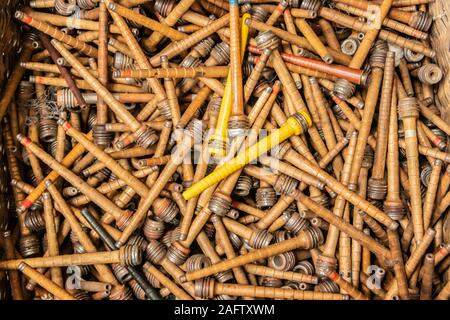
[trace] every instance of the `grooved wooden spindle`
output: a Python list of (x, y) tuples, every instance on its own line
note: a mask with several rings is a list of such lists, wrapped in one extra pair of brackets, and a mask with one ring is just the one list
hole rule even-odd
[[(64, 200), (62, 196), (53, 183), (47, 180), (45, 183), (48, 191), (51, 195), (53, 199), (58, 206), (58, 209), (63, 215), (70, 225), (72, 231), (76, 234), (79, 241), (83, 246), (86, 251), (92, 253), (97, 252), (97, 250), (91, 239), (89, 237), (84, 231), (81, 226), (71, 209)], [(101, 279), (112, 284), (116, 285), (119, 284), (108, 267), (104, 265), (97, 265), (95, 266), (100, 275)]]
[(205, 268), (195, 271), (186, 273), (185, 277), (180, 280), (185, 281), (190, 281), (200, 279), (219, 272), (224, 271), (256, 261), (256, 260), (266, 258), (281, 253), (299, 248), (309, 248), (312, 244), (310, 240), (308, 240), (306, 232), (302, 232), (297, 236), (285, 241), (267, 246), (267, 247), (255, 250), (240, 256), (217, 263)]
[(320, 56), (325, 63), (329, 64), (333, 64), (334, 60), (331, 54), (314, 31), (306, 20), (298, 17), (295, 21), (296, 25), (314, 49)]
[[(113, 5), (108, 8), (113, 11), (122, 17), (140, 24), (153, 31), (156, 33), (160, 34), (161, 38), (167, 37), (174, 41), (183, 39), (188, 35), (173, 28), (164, 22), (162, 23), (147, 17), (121, 5), (117, 3), (110, 1), (111, 5), (113, 2)], [(145, 38), (143, 45), (146, 46), (147, 42)], [(192, 0), (188, 0), (191, 2), (192, 4)], [(187, 2), (186, 0), (183, 2)]]
[(58, 121), (63, 127), (68, 135), (75, 139), (78, 143), (82, 144), (86, 149), (95, 156), (97, 160), (105, 164), (105, 166), (111, 170), (117, 176), (124, 181), (137, 192), (140, 196), (144, 196), (148, 193), (149, 189), (146, 185), (132, 175), (129, 171), (125, 169), (116, 161), (105, 152), (98, 147), (92, 142), (87, 139), (81, 132), (77, 130), (73, 127), (67, 122), (62, 121)]
[[(41, 268), (66, 267), (76, 265), (101, 265), (117, 263), (121, 264), (125, 263), (123, 250), (116, 250), (112, 251), (98, 252), (78, 254), (71, 254), (48, 257), (43, 257), (20, 259), (0, 261), (0, 270), (16, 270), (23, 261), (33, 268)], [(117, 282), (116, 279), (113, 284)]]
[(169, 289), (171, 293), (175, 295), (178, 299), (185, 300), (193, 300), (192, 297), (181, 288), (176, 285), (176, 284), (154, 266), (148, 262), (146, 261), (143, 266), (144, 270), (145, 270), (150, 273), (160, 282), (162, 286)]
[(377, 138), (372, 171), (372, 175), (368, 183), (368, 196), (373, 199), (380, 200), (384, 200), (387, 190), (387, 184), (384, 176), (388, 138), (388, 132), (390, 113), (392, 98), (392, 91), (394, 79), (394, 67), (395, 53), (389, 51), (386, 55), (385, 65), (381, 92), (379, 113), (377, 131)]
[[(63, 160), (65, 153), (66, 136), (65, 131), (62, 127), (62, 126), (58, 125), (57, 132), (56, 143), (56, 147), (54, 153), (54, 157), (59, 163)], [(60, 113), (60, 118), (66, 120), (67, 118), (67, 113), (64, 111)]]
[(397, 93), (395, 89), (392, 93), (391, 106), (389, 122), (388, 148), (386, 161), (387, 173), (387, 192), (386, 199), (384, 202), (384, 210), (390, 217), (397, 220), (402, 218), (404, 214), (404, 207), (400, 195), (399, 167), (398, 150), (398, 137), (397, 102)]
[[(441, 150), (445, 150), (446, 148), (446, 143), (442, 138), (437, 135), (429, 128), (425, 125), (424, 125), (422, 121), (418, 121), (418, 132), (422, 132), (424, 136), (426, 136), (429, 141), (431, 142), (424, 146), (429, 147), (435, 146)], [(423, 143), (420, 140), (419, 143)]]
[(14, 94), (25, 72), (25, 70), (21, 65), (22, 62), (28, 62), (32, 55), (33, 48), (31, 39), (26, 39), (23, 45), (23, 48), (13, 69), (5, 86), (2, 91), (2, 96), (0, 100), (0, 120), (2, 120), (7, 111), (14, 96)]
[[(204, 27), (210, 24), (214, 19), (211, 19), (211, 18), (198, 13), (191, 10), (189, 10), (182, 15), (182, 19), (186, 21), (187, 22), (195, 24), (201, 27)], [(224, 41), (224, 40), (229, 38), (230, 36), (229, 28), (222, 28), (217, 31), (218, 34), (220, 38)]]
[[(42, 197), (43, 201), (44, 211), (44, 216), (47, 239), (47, 246), (48, 256), (54, 256), (59, 255), (59, 244), (57, 238), (57, 230), (55, 224), (55, 217), (53, 213), (53, 206), (49, 192), (45, 192)], [(62, 271), (60, 268), (51, 268), (51, 278), (58, 286), (63, 287), (64, 285)]]
[[(175, 25), (185, 12), (187, 12), (192, 5), (194, 4), (195, 0), (181, 0), (172, 10), (167, 17), (162, 20), (161, 24), (169, 27)], [(152, 33), (149, 37), (143, 40), (143, 46), (150, 52), (154, 51), (156, 47), (160, 42), (167, 35), (160, 32), (162, 30), (154, 30), (157, 32)], [(176, 39), (179, 40), (181, 39)]]
[[(105, 2), (101, 2), (99, 5), (99, 24), (98, 47), (98, 55), (97, 59), (98, 69), (98, 78), (100, 83), (104, 86), (108, 86), (108, 14)], [(97, 99), (97, 122), (95, 127), (97, 131), (101, 131), (101, 126), (108, 122), (108, 109), (106, 104), (103, 99)], [(107, 141), (102, 141), (102, 139), (97, 138), (96, 141), (99, 146), (106, 147), (109, 143), (111, 139), (107, 139)]]
[(424, 230), (428, 229), (430, 225), (438, 189), (440, 177), (442, 166), (442, 161), (436, 158), (431, 165), (432, 166), (432, 170), (430, 175), (430, 179), (428, 183), (427, 191), (424, 198), (423, 203), (423, 216)]
[(32, 0), (34, 1), (30, 1), (30, 7), (37, 8), (50, 8), (54, 7), (55, 3), (55, 0)]
[(344, 137), (331, 149), (329, 151), (325, 156), (321, 157), (320, 161), (318, 163), (319, 167), (323, 169), (324, 168), (339, 154), (341, 153), (344, 148), (346, 148), (350, 140), (348, 137)]
[(199, 77), (212, 78), (221, 78), (227, 76), (229, 68), (228, 66), (200, 66), (198, 67), (186, 67), (164, 68), (158, 68), (150, 70), (146, 69), (130, 69), (118, 70), (114, 74), (115, 77), (132, 78), (146, 78), (150, 77), (163, 78), (195, 78)]
[(155, 254), (150, 258), (150, 262), (161, 265), (162, 268), (178, 283), (187, 291), (187, 293), (193, 297), (195, 297), (194, 292), (194, 284), (191, 282), (183, 282), (179, 280), (186, 274), (179, 267), (168, 259), (167, 256), (164, 256), (165, 248), (161, 251), (160, 246), (161, 244), (154, 240), (149, 243), (147, 250), (146, 248), (148, 254), (150, 248), (155, 250), (152, 250)]
[(390, 254), (388, 250), (383, 246), (382, 246), (372, 238), (366, 235), (361, 231), (355, 228), (350, 224), (341, 218), (334, 215), (331, 212), (324, 208), (308, 197), (301, 193), (298, 193), (296, 198), (304, 205), (309, 209), (325, 220), (329, 223), (336, 226), (339, 230), (344, 232), (356, 240), (360, 242), (365, 247), (380, 257), (389, 258)]
[(308, 76), (304, 75), (301, 75), (301, 76), (304, 92), (306, 103), (310, 112), (314, 124), (318, 129), (322, 127), (321, 126), (320, 118), (318, 112), (317, 107), (312, 90), (312, 87)]
[(425, 105), (422, 101), (418, 101), (419, 109), (421, 114), (426, 118), (436, 125), (437, 127), (443, 131), (448, 135), (450, 135), (450, 125), (438, 116)]
[(432, 296), (433, 277), (434, 271), (434, 255), (432, 254), (426, 254), (425, 256), (424, 263), (422, 268), (423, 272), (422, 283), (420, 293), (420, 300), (431, 300)]
[[(169, 106), (170, 110), (171, 118), (174, 129), (178, 124), (179, 120), (181, 116), (180, 113), (180, 108), (177, 95), (175, 91), (175, 87), (172, 78), (165, 77), (164, 80), (164, 87), (166, 91)], [(169, 63), (168, 60), (167, 56), (161, 56), (161, 64), (163, 68), (168, 68)]]
[(233, 284), (215, 283), (215, 281), (211, 279), (197, 281), (194, 287), (198, 288), (198, 294), (205, 298), (212, 298), (220, 294), (235, 296), (249, 296), (257, 298), (293, 299), (296, 300), (347, 300), (349, 296), (335, 293), (325, 293), (313, 291), (308, 291), (296, 290), (281, 288), (272, 288), (260, 286), (245, 285)]
[(411, 97), (414, 96), (414, 90), (412, 82), (405, 58), (401, 58), (399, 68), (400, 76), (401, 80), (407, 95), (407, 96)]
[(321, 28), (323, 34), (329, 47), (333, 48), (335, 50), (339, 51), (340, 49), (340, 44), (338, 39), (337, 38), (333, 28), (331, 24), (328, 20), (324, 19), (320, 19), (318, 23)]
[[(354, 159), (353, 158), (351, 173), (349, 181), (349, 189), (356, 190), (356, 186), (357, 180), (362, 163), (364, 152), (370, 132), (371, 125), (372, 123), (376, 105), (377, 105), (383, 74), (383, 69), (385, 62), (386, 47), (385, 49), (382, 43), (379, 43), (380, 48), (373, 53), (372, 76), (365, 102), (364, 112), (362, 117)], [(356, 62), (353, 66), (357, 66)], [(375, 61), (375, 54), (377, 54)]]
[[(75, 25), (80, 29), (84, 30), (88, 30), (86, 35), (75, 37), (79, 40), (86, 42), (88, 37), (94, 37), (93, 35), (100, 29), (99, 22), (95, 21), (99, 19), (99, 17), (93, 20), (89, 19), (75, 17), (75, 15), (69, 16), (64, 16), (57, 14), (46, 13), (46, 12), (30, 10), (29, 8), (25, 8), (23, 11), (27, 14), (33, 18), (49, 24), (55, 27), (65, 27), (69, 28)], [(110, 28), (111, 33), (119, 33), (118, 28), (113, 24)], [(100, 10), (101, 9), (97, 8), (99, 15), (100, 17)]]
[[(359, 84), (363, 82), (364, 78), (364, 74), (362, 70), (354, 69), (349, 68), (344, 66), (334, 64), (330, 65), (318, 60), (311, 59), (293, 54), (282, 52), (281, 55), (284, 61), (299, 66), (310, 69), (319, 71), (335, 76), (346, 79), (352, 83)], [(248, 48), (250, 52), (257, 54), (261, 54), (261, 50), (251, 45)]]
[(435, 300), (444, 300), (444, 301), (449, 299), (450, 295), (450, 281), (447, 281), (445, 285), (441, 290), (437, 296), (436, 296)]
[(229, 24), (229, 15), (227, 14), (216, 20), (212, 22), (207, 26), (192, 34), (184, 39), (174, 42), (165, 48), (152, 58), (150, 60), (151, 66), (155, 67), (160, 65), (160, 56), (165, 55), (170, 59), (177, 55), (181, 52), (190, 48), (202, 40)]
[[(299, 81), (295, 75), (304, 75), (326, 79), (335, 81), (337, 78), (333, 75), (322, 72), (305, 67), (300, 66), (296, 64), (285, 62), (286, 68), (293, 74), (292, 76), (297, 87), (299, 85)], [(250, 52), (257, 53), (261, 52), (261, 50), (253, 46), (249, 46), (248, 48)], [(257, 63), (259, 60), (259, 56), (251, 57), (250, 56), (249, 63)], [(273, 59), (271, 59), (265, 64), (270, 68), (274, 69)], [(282, 53), (284, 56), (290, 53)], [(334, 73), (334, 70), (330, 72), (330, 73)], [(295, 60), (297, 59), (293, 56), (292, 56)], [(325, 63), (322, 64), (326, 65)], [(290, 59), (292, 58), (287, 58)], [(286, 60), (288, 59), (283, 59)]]
[[(25, 298), (24, 294), (21, 280), (19, 272), (15, 270), (12, 270), (7, 273), (10, 279), (11, 295), (14, 300), (24, 300)], [(11, 232), (9, 231), (5, 231), (1, 233), (1, 238), (3, 242), (2, 245), (6, 259), (15, 259), (15, 250)]]
[(388, 230), (387, 232), (391, 253), (393, 261), (392, 262), (394, 271), (395, 279), (397, 284), (399, 295), (401, 299), (405, 300), (409, 299), (409, 293), (408, 289), (407, 276), (404, 264), (403, 256), (398, 235), (397, 230)]
[[(269, 209), (265, 215), (260, 217), (259, 221), (255, 224), (255, 228), (262, 230), (269, 228), (273, 223), (279, 219), (279, 218), (289, 206), (293, 203), (295, 199), (288, 195), (282, 195), (274, 205)], [(260, 178), (262, 182), (266, 183), (270, 186), (269, 180), (272, 182), (272, 185), (276, 183), (277, 178), (269, 179), (269, 176), (262, 177), (266, 172), (263, 170), (258, 170), (258, 168), (252, 166), (248, 166), (243, 170), (251, 176), (255, 177)]]
[(200, 6), (207, 12), (215, 16), (220, 17), (226, 14), (227, 12), (226, 10), (222, 8), (222, 3), (226, 3), (225, 2), (209, 0), (200, 0)]
[(58, 60), (61, 56), (59, 54), (51, 44), (48, 35), (41, 33), (40, 38), (42, 43), (49, 53), (53, 61), (57, 66), (59, 72), (63, 77), (78, 103), (81, 109), (87, 108), (86, 102), (81, 94), (80, 90), (76, 87), (75, 83), (67, 68), (58, 64)]
[[(378, 35), (379, 39), (389, 42), (411, 50), (418, 53), (422, 53), (429, 57), (433, 58), (436, 54), (436, 52), (428, 47), (419, 42), (400, 36), (395, 33), (385, 30), (380, 30)], [(357, 19), (350, 16), (344, 14), (336, 10), (331, 9), (326, 7), (322, 7), (319, 11), (319, 15), (325, 19), (334, 21), (339, 24), (357, 31), (363, 32), (367, 32), (367, 24), (361, 22)]]
[[(36, 235), (31, 232), (26, 223), (24, 212), (19, 212), (17, 216), (18, 220), (19, 238), (19, 246), (22, 255), (28, 257), (37, 255), (39, 252), (39, 242)], [(18, 180), (22, 180), (18, 160), (14, 153), (15, 147), (11, 133), (11, 129), (8, 121), (4, 117), (3, 121), (4, 125), (3, 138), (5, 142), (7, 161), (11, 178)], [(24, 193), (19, 189), (14, 187), (13, 192), (14, 202), (19, 203), (24, 197)], [(14, 253), (13, 246), (14, 248), (13, 240), (8, 237), (6, 245), (8, 250), (7, 254), (13, 257)], [(20, 295), (20, 292), (16, 289), (14, 289), (14, 293)], [(12, 245), (11, 249), (8, 245)], [(18, 283), (14, 283), (15, 286)]]
[[(197, 242), (199, 246), (205, 255), (206, 256), (210, 259), (211, 263), (216, 263), (220, 261), (221, 261), (221, 259), (215, 250), (210, 241), (208, 237), (204, 231), (202, 231), (198, 234), (197, 238)], [(233, 274), (230, 272), (225, 272), (214, 275), (217, 278), (221, 280), (219, 281), (226, 281), (233, 278)]]
[(64, 33), (56, 28), (45, 22), (35, 19), (21, 11), (16, 11), (15, 15), (16, 19), (17, 19), (46, 34), (53, 38), (66, 44), (73, 48), (77, 49), (88, 56), (96, 58), (98, 54), (97, 49), (93, 47), (82, 41), (76, 39), (71, 36)]
[[(316, 105), (321, 107), (317, 108), (320, 120), (321, 127), (323, 132), (328, 150), (332, 149), (336, 144), (336, 137), (332, 127), (331, 121), (329, 116), (327, 112), (327, 103), (320, 89), (317, 79), (310, 77), (310, 82), (313, 95)], [(336, 177), (339, 179), (343, 164), (342, 158), (338, 155), (333, 161), (333, 167)]]
[[(386, 17), (382, 22), (383, 26), (416, 38), (424, 40), (428, 38), (428, 34), (412, 27), (408, 25)], [(373, 15), (370, 11), (366, 11), (343, 3), (336, 3), (336, 8), (343, 10), (349, 13), (357, 16), (364, 17), (370, 19), (372, 24), (376, 21), (372, 21), (378, 18), (373, 16)]]
[(403, 97), (399, 99), (398, 108), (399, 118), (402, 120), (405, 134), (406, 152), (408, 171), (408, 176), (410, 184), (411, 214), (413, 225), (415, 239), (416, 243), (422, 241), (424, 230), (423, 222), (422, 203), (420, 185), (419, 169), (417, 131), (416, 121), (419, 115), (417, 102), (416, 98)]
[[(120, 238), (116, 244), (119, 247), (126, 242), (129, 237), (138, 227), (147, 214), (150, 207), (177, 168), (182, 162), (187, 153), (190, 151), (194, 141), (194, 133), (184, 136), (184, 137), (174, 154), (172, 154), (172, 158), (166, 165), (156, 181), (143, 201), (142, 200), (137, 210), (130, 219), (129, 223), (124, 230)], [(202, 124), (194, 123), (192, 127), (200, 125)]]
[[(212, 156), (220, 158), (226, 156), (227, 134), (227, 128), (233, 108), (232, 106), (233, 92), (233, 82), (237, 82), (232, 79), (232, 70), (230, 69), (227, 78), (223, 96), (214, 133), (211, 140), (209, 148), (209, 152)], [(248, 28), (243, 22), (241, 26), (240, 42), (239, 40), (240, 48), (240, 62), (243, 58), (245, 53), (245, 49), (248, 38)], [(246, 14), (243, 17), (243, 21), (250, 15)], [(231, 57), (231, 45), (230, 47), (230, 59)]]
[[(426, 252), (427, 249), (430, 245), (433, 240), (436, 233), (433, 229), (429, 228), (425, 233), (422, 240), (416, 247), (408, 259), (405, 264), (405, 272), (408, 280), (412, 275), (418, 266)], [(393, 295), (400, 291), (399, 290), (396, 283), (394, 279), (389, 283), (387, 285), (387, 291), (385, 299), (391, 299)]]
[[(302, 189), (306, 188), (306, 184), (307, 185), (323, 190), (324, 186), (323, 182), (313, 177), (307, 173), (300, 170), (296, 169), (289, 165), (275, 158), (267, 156), (261, 156), (259, 159), (262, 164), (274, 170), (276, 170), (305, 184), (305, 185), (299, 187)], [(289, 191), (285, 191), (283, 195), (289, 195)], [(252, 167), (248, 167), (243, 170), (245, 170)]]
[[(85, 80), (89, 82), (95, 92), (96, 91), (99, 96), (102, 97), (114, 113), (124, 122), (128, 124), (138, 139), (146, 133), (149, 133), (146, 127), (141, 125), (141, 123), (126, 109), (124, 105), (117, 101), (107, 89), (96, 79), (88, 71), (62, 44), (54, 40), (51, 41), (53, 45), (67, 61), (70, 64), (82, 75)], [(150, 146), (148, 145), (155, 141), (149, 137), (145, 137), (142, 142), (146, 146)]]
[[(267, 25), (254, 19), (247, 19), (246, 24), (250, 27), (262, 32), (268, 31), (272, 32), (282, 39), (292, 44), (298, 45), (300, 47), (304, 48), (308, 50), (314, 50), (310, 43), (306, 39), (306, 38), (295, 35), (281, 29)], [(339, 51), (333, 50), (335, 49), (328, 48), (328, 50), (336, 62), (346, 65), (351, 61), (350, 57), (346, 55)]]
[(244, 266), (244, 267), (247, 272), (253, 274), (261, 276), (265, 276), (277, 278), (292, 281), (303, 282), (307, 283), (316, 284), (319, 282), (317, 276), (300, 273), (288, 271), (283, 271), (260, 265), (252, 264), (248, 264)]
[(343, 279), (341, 275), (335, 271), (333, 271), (327, 276), (334, 282), (351, 297), (355, 300), (368, 300), (368, 297), (357, 289), (344, 279)]
[[(285, 9), (283, 13), (283, 18), (286, 28), (287, 31), (292, 34), (297, 35), (297, 31), (296, 29), (294, 20), (289, 9)], [(287, 52), (288, 53), (292, 53), (297, 52), (301, 50), (298, 46), (289, 44), (290, 43), (285, 43), (284, 42), (283, 47)], [(293, 72), (292, 71), (292, 76), (299, 89), (301, 89), (302, 85), (302, 81), (299, 73)]]
[[(42, 194), (46, 188), (42, 181), (23, 201), (19, 203), (16, 209), (19, 212), (23, 212), (27, 209), (32, 206), (32, 205)], [(61, 166), (67, 167), (71, 166), (85, 151), (84, 147), (78, 143), (64, 158), (61, 162)], [(49, 179), (47, 180), (56, 181), (60, 175), (56, 171), (53, 170), (46, 176), (44, 180)], [(92, 132), (87, 133), (87, 138), (90, 139), (92, 138)], [(16, 180), (21, 180), (20, 178)]]
[[(417, 26), (420, 19), (419, 18), (421, 12), (416, 11), (410, 12), (396, 8), (392, 8), (389, 12), (389, 17), (395, 20), (400, 21), (413, 27)], [(366, 1), (344, 0), (337, 0), (347, 4), (367, 11), (370, 7), (370, 2)], [(428, 22), (421, 27), (426, 31), (431, 26)], [(381, 1), (377, 1), (378, 5)], [(395, 2), (394, 0), (393, 6)]]
[[(335, 269), (336, 263), (335, 255), (339, 237), (339, 230), (335, 225), (330, 225), (325, 243), (321, 254), (317, 260), (317, 265), (321, 267), (316, 271), (325, 277), (328, 274), (330, 269), (331, 270)], [(357, 136), (356, 131), (353, 131), (348, 147), (344, 165), (342, 169), (341, 182), (344, 186), (348, 184), (351, 166), (356, 146)], [(346, 201), (340, 194), (336, 199), (333, 210), (333, 214), (341, 218), (343, 217)]]
[[(268, 48), (272, 50), (272, 54), (270, 60), (272, 60), (272, 64), (285, 90), (290, 101), (300, 105), (297, 111), (305, 113), (309, 119), (309, 114), (304, 103), (302, 98), (297, 89), (297, 87), (293, 79), (282, 58), (278, 49), (279, 44), (279, 40), (277, 36), (270, 31), (266, 31), (259, 34), (256, 39), (257, 44), (258, 48), (262, 50)], [(246, 19), (247, 23), (248, 24), (249, 19)], [(308, 128), (311, 126), (310, 124)]]
[(333, 100), (339, 107), (352, 125), (353, 127), (359, 131), (361, 127), (361, 121), (359, 117), (353, 111), (345, 101), (338, 97), (335, 93), (331, 92), (330, 91), (330, 95)]
[[(46, 85), (60, 87), (68, 87), (67, 83), (65, 82), (64, 78), (56, 78), (37, 76), (30, 76), (29, 81), (33, 83), (45, 84)], [(119, 92), (142, 93), (143, 89), (139, 87), (132, 85), (123, 84), (115, 83), (109, 83), (107, 87), (111, 92)], [(75, 85), (80, 89), (89, 90), (93, 89), (88, 81), (75, 79)]]
[[(186, 202), (186, 210), (183, 216), (183, 218), (180, 224), (180, 234), (179, 239), (182, 245), (187, 248), (191, 245), (187, 245), (186, 242), (189, 232), (193, 223), (194, 212), (199, 198), (195, 197)], [(207, 137), (202, 144), (201, 153), (196, 168), (192, 182), (194, 183), (198, 181), (203, 178), (206, 174), (207, 169), (209, 161), (208, 145), (210, 136)], [(211, 129), (215, 128), (216, 123), (218, 114), (217, 105), (219, 101), (219, 97), (213, 97), (211, 101), (209, 106), (211, 109), (209, 112), (208, 128)], [(190, 238), (193, 240), (194, 237)]]
[[(363, 272), (361, 272), (362, 264), (361, 266), (363, 249), (360, 243), (352, 239), (352, 250), (351, 248), (352, 264), (351, 268), (352, 270), (352, 283), (354, 286), (358, 286), (360, 279), (360, 274), (366, 274)], [(358, 183), (358, 193), (362, 198), (366, 198), (367, 187), (369, 166), (362, 166)], [(353, 214), (352, 225), (358, 230), (362, 231), (364, 222), (360, 213), (362, 212), (359, 208), (353, 207)]]
[[(107, 194), (108, 193), (119, 189), (125, 186), (126, 184), (120, 180), (116, 180), (109, 183), (102, 184), (102, 185), (97, 188), (97, 192), (98, 191), (103, 194)], [(78, 207), (89, 203), (90, 199), (84, 195), (80, 195), (70, 199), (69, 202), (71, 205), (76, 206)]]
[(272, 239), (272, 235), (267, 235), (264, 242), (263, 240), (260, 244), (256, 242), (256, 238), (262, 233), (245, 226), (234, 220), (223, 216), (222, 220), (224, 225), (225, 225), (226, 229), (249, 241), (250, 245), (255, 248), (268, 245)]
[[(36, 179), (38, 183), (42, 181), (43, 177), (43, 173), (42, 168), (37, 158), (31, 153), (31, 155), (27, 150), (28, 154), (28, 158), (31, 168), (32, 172)], [(30, 138), (33, 142), (39, 143), (38, 125), (34, 124), (33, 124), (29, 126), (28, 134)], [(38, 86), (36, 87), (37, 91), (37, 95), (38, 97), (42, 97), (42, 92), (40, 92), (42, 87)], [(30, 117), (34, 117), (36, 116), (36, 112), (34, 110), (30, 110), (29, 115)], [(51, 135), (52, 136), (54, 135), (54, 131), (52, 129)], [(42, 134), (39, 136), (43, 136)]]
[[(356, 96), (351, 96), (345, 98), (339, 97), (342, 99), (346, 102), (352, 105), (358, 109), (363, 109), (364, 107), (364, 101), (358, 97)], [(328, 90), (332, 92), (334, 88), (334, 84), (332, 81), (325, 79), (319, 79), (319, 83)]]
[(333, 190), (336, 194), (341, 195), (348, 201), (380, 222), (384, 225), (390, 228), (396, 228), (397, 223), (390, 218), (388, 216), (361, 197), (347, 188), (333, 177), (306, 159), (298, 153), (292, 150), (288, 150), (284, 156), (285, 159), (301, 170), (307, 172), (325, 182), (328, 187)]
[(19, 264), (18, 269), (25, 275), (29, 278), (36, 282), (36, 283), (59, 299), (64, 300), (78, 300), (71, 295), (60, 286), (29, 266), (29, 265), (23, 262)]
[(250, 99), (251, 95), (257, 84), (265, 67), (268, 60), (270, 56), (272, 51), (270, 49), (266, 49), (262, 51), (261, 55), (258, 60), (253, 69), (244, 86), (244, 100), (246, 103)]
[[(236, 258), (236, 254), (229, 238), (223, 222), (217, 215), (213, 215), (211, 218), (212, 221), (216, 230), (217, 236), (220, 242), (220, 243), (224, 250), (227, 257), (227, 259), (231, 259)], [(249, 284), (248, 280), (244, 271), (239, 265), (238, 267), (232, 268), (233, 273), (237, 283), (244, 285)]]
[[(132, 148), (127, 148), (127, 155), (122, 156), (122, 158), (130, 158), (143, 156), (148, 155), (153, 147), (148, 149), (145, 149), (141, 147), (136, 147)], [(105, 123), (105, 130), (109, 132), (121, 132), (130, 131), (128, 125), (123, 123), (114, 123)], [(153, 121), (147, 121), (143, 123), (153, 129), (159, 131), (161, 131), (164, 126), (165, 120), (157, 120)], [(124, 152), (122, 151), (115, 151), (118, 152)], [(127, 156), (130, 154), (132, 156)], [(119, 159), (121, 157), (116, 157)]]
[[(128, 45), (133, 53), (136, 60), (140, 68), (151, 69), (152, 66), (142, 49), (139, 45), (137, 41), (123, 18), (116, 13), (111, 10), (110, 7), (114, 7), (115, 4), (109, 0), (105, 0), (105, 3), (108, 7), (110, 13), (113, 18), (115, 23), (120, 29), (122, 36), (125, 38)], [(158, 102), (165, 101), (166, 97), (163, 87), (159, 81), (159, 80), (152, 78), (148, 78), (147, 81), (157, 97)]]
[(248, 129), (248, 119), (244, 112), (244, 95), (243, 86), (242, 63), (241, 42), (239, 28), (240, 25), (239, 20), (239, 7), (238, 2), (234, 0), (229, 0), (229, 17), (230, 21), (229, 25), (230, 31), (230, 65), (231, 87), (231, 112), (228, 121), (228, 134), (232, 137), (240, 136), (244, 135), (246, 129)]
[(275, 24), (284, 11), (288, 6), (289, 5), (288, 1), (282, 0), (281, 0), (272, 12), (268, 19), (265, 22), (266, 24), (271, 26)]

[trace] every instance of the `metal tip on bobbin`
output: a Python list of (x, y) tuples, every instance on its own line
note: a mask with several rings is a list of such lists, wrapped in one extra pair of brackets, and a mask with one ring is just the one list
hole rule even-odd
[(15, 17), (15, 18), (19, 19), (23, 19), (25, 15), (25, 13), (19, 10), (17, 10), (14, 15)]
[(24, 135), (20, 133), (16, 135), (16, 140), (20, 142), (22, 139), (23, 141)]
[(51, 186), (52, 184), (53, 186), (53, 181), (52, 181), (49, 179), (45, 179), (44, 181), (44, 185), (47, 187)]

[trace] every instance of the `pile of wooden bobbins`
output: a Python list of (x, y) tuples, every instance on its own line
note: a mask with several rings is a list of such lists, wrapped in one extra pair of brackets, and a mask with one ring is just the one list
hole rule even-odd
[(112, 299), (296, 299), (305, 300), (392, 299), (448, 300), (450, 295), (450, 223), (447, 215), (450, 204), (450, 154), (447, 150), (450, 124), (441, 118), (433, 94), (443, 77), (428, 39), (433, 20), (427, 9), (432, 0), (229, 0), (33, 0), (15, 10), (15, 17), (23, 32), (21, 51), (0, 98), (0, 115), (11, 193), (9, 208), (2, 203), (0, 247), (0, 299)]

